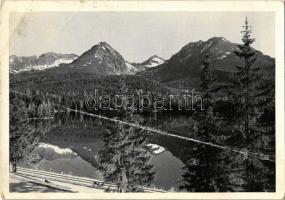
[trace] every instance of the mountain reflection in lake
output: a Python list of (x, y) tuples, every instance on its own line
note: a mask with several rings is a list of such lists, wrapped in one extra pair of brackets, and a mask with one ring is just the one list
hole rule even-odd
[[(32, 123), (36, 130), (40, 132), (42, 136), (39, 143), (33, 153), (39, 155), (40, 158), (36, 162), (31, 160), (22, 163), (22, 165), (42, 170), (93, 178), (103, 180), (102, 175), (97, 168), (98, 166), (97, 159), (99, 155), (99, 151), (104, 148), (103, 135), (105, 130), (104, 125), (99, 119), (78, 115), (73, 115), (72, 113), (69, 115), (56, 115), (55, 120), (33, 121)], [(148, 147), (150, 159), (149, 164), (154, 165), (155, 178), (154, 179), (152, 185), (158, 188), (168, 189), (172, 188), (178, 188), (178, 184), (177, 182), (181, 176), (183, 164), (179, 159), (172, 154), (170, 150), (158, 151), (159, 146), (155, 144), (152, 148)], [(159, 137), (153, 137), (149, 134), (148, 144), (154, 144)], [(160, 142), (159, 145), (163, 146)]]
[[(220, 150), (189, 142), (168, 136), (150, 133), (146, 133), (148, 146), (148, 156), (150, 156), (149, 164), (154, 166), (154, 178), (150, 186), (167, 190), (184, 191), (243, 191), (244, 180), (240, 177), (243, 172), (243, 165), (236, 165), (236, 161), (239, 157)], [(106, 132), (104, 121), (91, 117), (72, 113), (66, 114), (57, 114), (53, 120), (33, 121), (32, 123), (36, 131), (41, 132), (41, 137), (40, 142), (32, 153), (37, 155), (37, 159), (32, 159), (25, 161), (22, 165), (37, 169), (54, 172), (86, 177), (103, 180), (102, 171), (99, 170), (98, 158), (100, 150), (104, 149), (104, 144), (103, 137)]]

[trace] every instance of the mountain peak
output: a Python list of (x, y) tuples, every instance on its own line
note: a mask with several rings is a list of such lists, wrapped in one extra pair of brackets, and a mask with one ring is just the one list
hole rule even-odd
[(101, 47), (105, 47), (110, 49), (114, 49), (111, 47), (111, 45), (104, 41), (101, 42), (100, 41), (97, 45)]
[[(208, 55), (213, 70), (220, 74), (219, 75), (224, 76), (223, 73), (230, 74), (236, 71), (235, 65), (240, 65), (241, 61), (233, 52), (238, 49), (238, 44), (230, 42), (226, 38), (222, 37), (212, 37), (205, 41), (190, 42), (184, 46), (166, 62), (158, 68), (146, 70), (145, 74), (146, 76), (155, 77), (155, 79), (164, 82), (170, 82), (176, 80), (180, 80), (192, 78), (192, 83), (190, 84), (195, 84), (195, 80), (199, 79), (200, 73), (200, 67), (205, 55)], [(261, 53), (257, 51), (256, 55), (257, 57), (256, 66), (265, 66), (269, 67), (274, 66), (274, 59), (265, 56)]]
[(152, 56), (143, 62), (141, 63), (133, 63), (133, 65), (137, 67), (140, 70), (146, 70), (144, 69), (155, 67), (164, 63), (165, 61), (165, 60), (157, 55), (154, 55)]
[(131, 74), (135, 72), (135, 68), (133, 67), (129, 64), (128, 65), (121, 54), (113, 48), (107, 42), (103, 41), (97, 44), (87, 51), (85, 52), (72, 63), (73, 68), (74, 67), (84, 67), (81, 69), (83, 69), (90, 72), (101, 74), (117, 74), (115, 75), (124, 74)]
[(162, 58), (156, 55), (151, 56), (148, 60), (144, 61), (146, 62), (152, 62), (152, 66), (153, 68), (155, 64), (155, 66), (162, 64), (165, 60)]
[(231, 42), (229, 41), (224, 37), (214, 37), (210, 38), (206, 41), (218, 41)]
[(59, 55), (57, 53), (53, 52), (46, 52), (46, 53), (39, 55), (42, 56), (54, 56)]
[(109, 45), (106, 41), (102, 41), (97, 44), (99, 45)]
[(164, 60), (164, 59), (157, 55), (155, 55), (151, 56), (148, 60), (153, 59), (157, 59)]
[(89, 50), (88, 51), (90, 54), (91, 52), (95, 55), (99, 55), (111, 53), (112, 54), (115, 56), (117, 56), (119, 54), (111, 45), (104, 41), (102, 41), (95, 45)]
[(196, 42), (191, 42), (184, 46), (179, 52), (175, 54), (171, 60), (175, 59), (179, 62), (184, 64), (188, 62), (191, 57), (192, 60), (193, 56), (201, 57), (199, 56), (202, 54), (208, 54), (213, 55), (210, 57), (220, 59), (227, 57), (231, 52), (237, 48), (237, 44), (233, 43), (232, 43), (225, 38), (223, 37), (212, 37), (205, 41), (200, 40)]

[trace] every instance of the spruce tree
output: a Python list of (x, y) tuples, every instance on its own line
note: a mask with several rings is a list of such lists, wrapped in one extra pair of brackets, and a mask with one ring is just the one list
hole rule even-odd
[(235, 114), (231, 120), (234, 122), (234, 130), (238, 132), (241, 138), (241, 145), (244, 145), (245, 147), (252, 146), (255, 137), (260, 131), (258, 124), (258, 120), (262, 115), (264, 110), (268, 105), (270, 98), (269, 93), (273, 88), (264, 81), (261, 67), (254, 65), (256, 58), (256, 51), (250, 45), (256, 40), (251, 37), (251, 27), (248, 23), (248, 19), (246, 17), (245, 24), (242, 31), (243, 35), (242, 40), (243, 44), (238, 45), (238, 50), (233, 52), (243, 61), (243, 65), (236, 66), (237, 71), (228, 90), (230, 99), (234, 103), (235, 107)]
[[(128, 169), (128, 173), (129, 181), (128, 190), (134, 192), (141, 191), (141, 186), (150, 186), (153, 180), (155, 173), (153, 170), (153, 165), (149, 165), (150, 155), (145, 148), (147, 140), (145, 131), (139, 129), (134, 127), (125, 127), (129, 134), (129, 138), (131, 142), (129, 149), (129, 153), (128, 158), (130, 165)], [(124, 120), (129, 122), (134, 123), (139, 125), (143, 121), (141, 117), (134, 113), (134, 111), (129, 111)]]
[(200, 92), (202, 93), (203, 101), (203, 106), (197, 110), (195, 110), (193, 115), (194, 125), (194, 134), (200, 139), (204, 141), (215, 142), (215, 141), (217, 137), (217, 133), (218, 127), (214, 117), (214, 112), (215, 100), (214, 93), (216, 92), (214, 87), (215, 81), (215, 80), (211, 72), (209, 60), (209, 56), (207, 54), (203, 62), (202, 69), (200, 77)]
[[(181, 190), (196, 192), (225, 191), (229, 190), (227, 183), (226, 185), (227, 180), (226, 176), (219, 165), (224, 157), (220, 156), (220, 150), (201, 144), (194, 144), (191, 142), (187, 142), (185, 148), (186, 159), (184, 168), (185, 172), (182, 176), (182, 184), (180, 187)], [(217, 90), (214, 86), (215, 80), (210, 69), (209, 57), (207, 54), (204, 59), (200, 78), (200, 92), (202, 93), (203, 101), (203, 109), (199, 110), (195, 110), (192, 117), (194, 121), (194, 136), (200, 140), (215, 143), (220, 140), (217, 133), (219, 128), (215, 119), (214, 114), (215, 98), (214, 94)]]
[(29, 120), (27, 120), (28, 116), (28, 110), (23, 100), (22, 100), (17, 96), (10, 92), (9, 116), (9, 120), (10, 126), (9, 139), (10, 143), (9, 148), (10, 162), (12, 165), (13, 172), (17, 172), (17, 166), (18, 162), (30, 153), (34, 148), (39, 141), (39, 136), (35, 132)]
[(260, 157), (264, 151), (264, 147), (268, 145), (269, 138), (268, 134), (272, 136), (272, 125), (266, 124), (262, 119), (265, 110), (272, 109), (270, 102), (274, 101), (274, 95), (272, 95), (273, 87), (264, 75), (264, 71), (260, 66), (256, 66), (255, 62), (257, 58), (255, 49), (253, 49), (251, 45), (256, 40), (251, 36), (252, 30), (246, 17), (245, 24), (241, 33), (243, 34), (242, 39), (242, 44), (238, 45), (238, 50), (233, 52), (242, 60), (242, 65), (236, 66), (236, 71), (228, 90), (230, 100), (234, 106), (234, 113), (230, 120), (233, 125), (233, 131), (235, 134), (235, 141), (238, 141), (238, 147), (246, 151), (258, 153), (254, 155), (249, 154), (241, 159), (243, 162), (245, 170), (244, 178), (245, 182), (244, 187), (245, 191), (260, 191), (265, 189), (262, 186), (264, 181), (265, 171), (263, 158)]
[[(149, 185), (154, 177), (153, 166), (148, 163), (150, 158), (145, 147), (146, 139), (145, 133), (139, 129), (122, 123), (109, 123), (106, 133), (104, 135), (104, 149), (100, 152), (99, 167), (103, 172), (105, 181), (116, 183), (118, 192), (136, 192), (141, 191), (141, 186)], [(123, 112), (121, 120), (136, 124), (140, 124), (143, 119), (136, 114), (134, 108), (122, 108), (120, 112)], [(126, 96), (128, 91), (128, 87), (123, 79), (120, 82), (120, 91), (122, 99), (122, 103), (126, 102)]]

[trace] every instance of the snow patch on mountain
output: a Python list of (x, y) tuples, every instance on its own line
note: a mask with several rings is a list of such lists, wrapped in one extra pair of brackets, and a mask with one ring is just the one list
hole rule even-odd
[(126, 61), (125, 63), (127, 68), (127, 71), (131, 74), (133, 74), (139, 71), (135, 66), (130, 63), (131, 62)]
[(162, 58), (158, 57), (152, 57), (154, 58), (150, 58), (152, 59), (148, 61), (150, 62), (146, 65), (145, 66), (149, 68), (150, 67), (155, 67), (159, 65), (164, 63), (165, 62)]
[(39, 70), (45, 70), (51, 68), (57, 67), (61, 64), (67, 64), (71, 63), (74, 59), (60, 59), (56, 60), (53, 64), (47, 65), (49, 64), (42, 65), (38, 65), (32, 66), (34, 65), (28, 66), (26, 67), (17, 71), (16, 73), (25, 72), (23, 71)]
[(148, 68), (152, 68), (162, 64), (165, 63), (165, 60), (162, 58), (156, 55), (152, 56), (148, 59), (141, 63), (132, 63), (133, 67), (134, 66), (140, 71), (144, 70)]
[(61, 54), (51, 53), (47, 53), (40, 56), (20, 57), (18, 57), (14, 55), (10, 56), (9, 61), (10, 69), (10, 73), (20, 73), (22, 72), (34, 70), (39, 71), (48, 69), (60, 66), (62, 64), (68, 64), (74, 61), (77, 57), (76, 55), (72, 54)]
[(226, 53), (217, 58), (218, 59), (220, 60), (225, 58), (231, 53), (229, 52), (224, 52)]

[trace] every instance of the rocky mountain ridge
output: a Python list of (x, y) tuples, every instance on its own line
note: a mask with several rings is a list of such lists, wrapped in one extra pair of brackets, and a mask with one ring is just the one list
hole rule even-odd
[(60, 66), (62, 64), (66, 64), (70, 63), (79, 56), (72, 54), (62, 54), (50, 52), (38, 56), (32, 56), (22, 57), (14, 55), (9, 56), (10, 73), (18, 73), (26, 71), (30, 71), (35, 70), (35, 71), (42, 70), (50, 69), (51, 68)]

